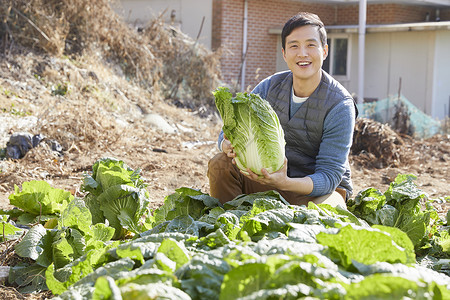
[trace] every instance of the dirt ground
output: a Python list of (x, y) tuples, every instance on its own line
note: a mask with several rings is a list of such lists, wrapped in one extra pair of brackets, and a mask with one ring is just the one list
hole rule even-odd
[[(43, 58), (30, 53), (6, 57), (0, 64), (0, 106), (2, 110), (0, 117), (0, 148), (5, 148), (11, 134), (15, 132), (29, 132), (33, 134), (43, 134), (49, 139), (57, 140), (63, 147), (63, 156), (58, 156), (46, 147), (34, 147), (21, 160), (4, 159), (0, 161), (0, 208), (10, 208), (8, 197), (14, 190), (14, 186), (30, 180), (47, 180), (52, 186), (72, 191), (75, 196), (83, 197), (80, 187), (84, 173), (89, 172), (95, 160), (105, 157), (114, 157), (122, 160), (134, 169), (141, 169), (141, 174), (147, 181), (153, 204), (156, 208), (164, 201), (164, 197), (174, 192), (177, 188), (185, 186), (200, 189), (206, 193), (210, 192), (206, 174), (208, 160), (217, 153), (216, 139), (221, 127), (220, 118), (212, 107), (183, 108), (168, 100), (152, 99), (150, 95), (108, 71), (92, 64), (90, 70), (83, 69), (90, 63), (86, 61), (84, 66), (76, 66), (68, 59)], [(350, 155), (355, 194), (366, 187), (374, 187), (384, 192), (398, 173), (416, 174), (418, 186), (432, 198), (444, 200), (450, 193), (450, 142), (448, 136), (438, 136), (429, 141), (416, 141), (405, 138), (403, 148), (389, 150), (394, 152), (408, 149), (407, 163), (394, 160), (381, 168), (374, 167), (374, 163), (385, 158), (374, 155)], [(105, 87), (101, 90), (87, 90), (92, 81), (90, 77), (84, 80), (82, 74), (88, 71), (108, 80), (97, 80), (95, 85)], [(62, 82), (71, 81), (66, 95), (54, 95), (55, 82)], [(33, 76), (33, 70), (40, 65), (48, 65), (41, 77)], [(383, 147), (381, 141), (369, 141), (376, 148)]]
[[(20, 186), (24, 181), (35, 180), (45, 180), (55, 187), (71, 191), (75, 196), (83, 197), (80, 187), (84, 174), (90, 171), (93, 163), (98, 159), (104, 157), (114, 157), (122, 160), (134, 169), (141, 169), (141, 175), (146, 179), (152, 200), (152, 205), (156, 207), (163, 203), (164, 197), (172, 193), (179, 187), (188, 187), (200, 189), (205, 193), (209, 193), (209, 184), (206, 174), (208, 160), (218, 153), (216, 139), (221, 127), (220, 121), (215, 114), (206, 118), (197, 116), (194, 112), (160, 103), (160, 112), (164, 111), (163, 115), (174, 124), (182, 124), (184, 132), (165, 133), (151, 127), (142, 120), (137, 120), (127, 130), (137, 131), (138, 137), (124, 135), (120, 142), (112, 143), (104, 147), (98, 146), (83, 152), (79, 151), (75, 145), (61, 157), (55, 158), (46, 148), (38, 147), (30, 150), (24, 158), (17, 160), (4, 160), (0, 162), (2, 170), (0, 177), (0, 208), (10, 208), (8, 197), (14, 190), (14, 185)], [(397, 174), (413, 174), (417, 176), (417, 185), (433, 199), (443, 198), (450, 195), (450, 171), (449, 155), (440, 159), (435, 159), (424, 162), (398, 166), (390, 166), (383, 168), (368, 168), (352, 161), (352, 177), (355, 193), (369, 187), (374, 187), (384, 192)], [(449, 143), (448, 139), (444, 142)]]

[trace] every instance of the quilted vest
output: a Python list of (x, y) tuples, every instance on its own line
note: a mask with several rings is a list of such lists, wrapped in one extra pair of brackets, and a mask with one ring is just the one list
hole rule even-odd
[[(348, 91), (329, 75), (324, 71), (321, 81), (315, 91), (310, 96), (301, 106), (291, 119), (289, 117), (289, 111), (293, 80), (293, 74), (289, 71), (274, 74), (271, 79), (266, 99), (274, 109), (278, 116), (285, 135), (286, 145), (285, 150), (288, 161), (288, 177), (302, 177), (315, 173), (316, 158), (322, 138), (324, 119), (332, 108), (340, 102), (352, 98)], [(352, 186), (350, 178), (350, 168), (347, 161), (346, 169), (339, 187), (347, 190), (351, 194), (352, 190)]]

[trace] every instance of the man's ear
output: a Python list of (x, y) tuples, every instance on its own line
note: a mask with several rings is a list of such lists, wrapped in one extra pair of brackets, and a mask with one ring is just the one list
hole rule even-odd
[(324, 53), (323, 51), (323, 60), (325, 60), (327, 58), (328, 54), (328, 44), (326, 44), (323, 49)]
[(286, 62), (286, 60), (285, 51), (283, 47), (282, 47), (281, 51), (282, 49), (282, 55), (285, 62)]

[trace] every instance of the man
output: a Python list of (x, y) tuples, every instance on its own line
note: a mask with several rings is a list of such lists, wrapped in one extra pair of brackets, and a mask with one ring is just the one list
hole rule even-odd
[(278, 116), (285, 135), (286, 144), (285, 149), (287, 159), (282, 170), (269, 174), (264, 168), (260, 177), (249, 170), (249, 175), (242, 174), (232, 161), (236, 156), (230, 142), (220, 132), (219, 139), (219, 148), (222, 152), (211, 159), (208, 168), (208, 175), (210, 182), (210, 194), (224, 203), (239, 195), (271, 190), (277, 190), (290, 204), (305, 205), (310, 201), (345, 207), (345, 201), (352, 193), (352, 187), (348, 157), (352, 141), (356, 115), (356, 109), (354, 101), (348, 91), (322, 69), (322, 65), (328, 54), (328, 49), (326, 33), (323, 23), (317, 15), (309, 13), (299, 13), (286, 22), (282, 31), (282, 55), (290, 70), (275, 74), (265, 79), (256, 86), (252, 92), (259, 95), (271, 104)]

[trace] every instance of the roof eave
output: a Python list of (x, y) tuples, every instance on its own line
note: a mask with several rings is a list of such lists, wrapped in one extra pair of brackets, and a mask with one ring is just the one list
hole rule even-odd
[[(450, 21), (445, 21), (443, 22), (424, 22), (412, 23), (390, 24), (370, 24), (366, 25), (366, 33), (385, 32), (389, 32), (412, 31), (427, 31), (446, 30), (450, 30)], [(358, 33), (358, 25), (332, 25), (330, 26), (326, 26), (327, 32), (335, 32)]]
[[(366, 25), (366, 33), (387, 32), (414, 31), (427, 31), (446, 30), (450, 30), (450, 21), (443, 21), (441, 22), (423, 22), (413, 23), (391, 24), (370, 24)], [(326, 29), (328, 33), (358, 33), (358, 25), (327, 25)], [(281, 34), (282, 28), (270, 28), (268, 34)]]

